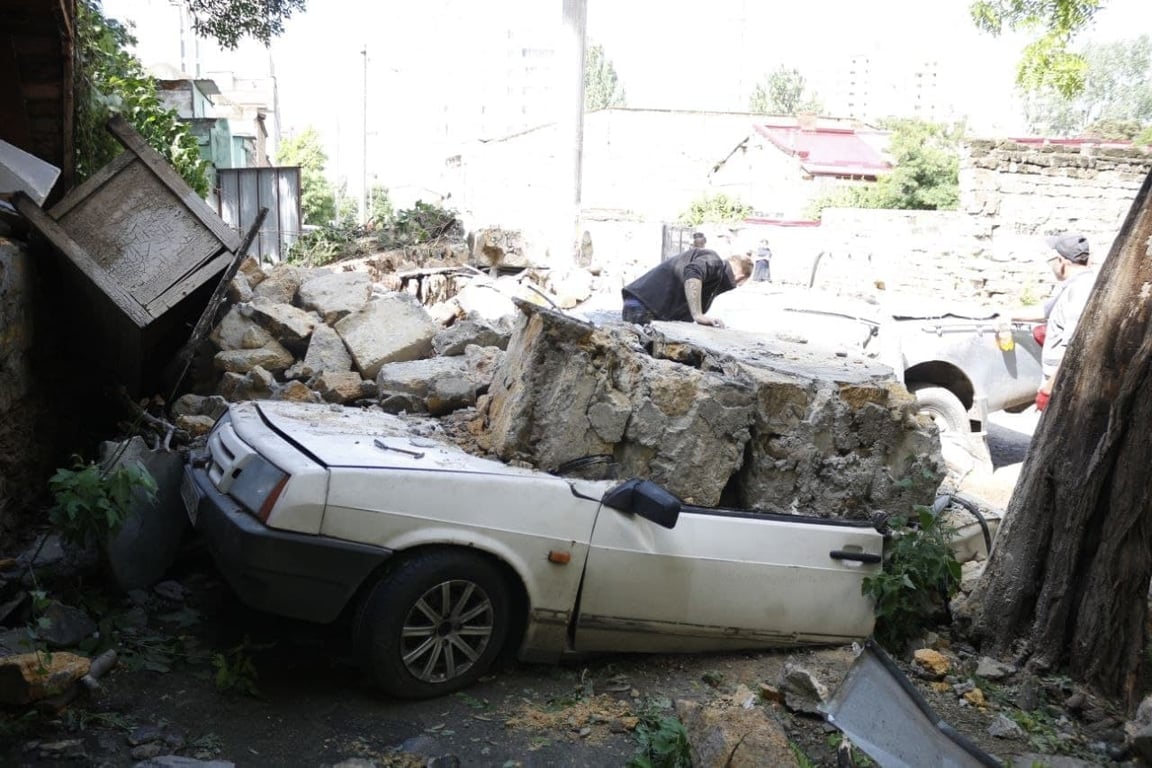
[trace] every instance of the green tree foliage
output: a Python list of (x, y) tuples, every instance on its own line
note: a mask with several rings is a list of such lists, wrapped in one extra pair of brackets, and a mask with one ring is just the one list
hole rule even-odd
[(743, 203), (737, 198), (722, 192), (713, 194), (703, 194), (692, 202), (689, 207), (680, 217), (680, 223), (690, 226), (696, 226), (706, 223), (734, 223), (742, 221), (753, 213), (752, 206)]
[[(1090, 135), (1111, 134), (1110, 138), (1131, 138), (1140, 132), (1144, 125), (1152, 123), (1152, 37), (1146, 34), (1133, 39), (1102, 44), (1085, 45), (1080, 52), (1086, 62), (1084, 90), (1072, 96), (1066, 96), (1049, 86), (1025, 94), (1025, 114), (1031, 130), (1047, 135), (1074, 136), (1086, 131), (1087, 126), (1096, 126)], [(1135, 131), (1125, 127), (1124, 123), (1136, 123)]]
[(963, 134), (962, 126), (952, 127), (911, 118), (885, 120), (884, 127), (891, 130), (888, 153), (893, 169), (872, 184), (859, 184), (840, 187), (812, 202), (807, 214), (818, 219), (825, 207), (843, 207), (930, 210), (955, 209), (959, 201), (959, 141)]
[(605, 56), (603, 48), (598, 43), (588, 46), (586, 53), (584, 82), (585, 92), (585, 111), (597, 111), (602, 109), (626, 106), (626, 97), (624, 89), (620, 86), (618, 76), (611, 61)]
[(327, 225), (336, 220), (336, 202), (333, 188), (325, 174), (327, 156), (323, 149), (318, 132), (311, 126), (299, 134), (281, 142), (277, 158), (278, 164), (282, 166), (299, 166), (301, 170), (301, 207), (304, 224)]
[(815, 94), (808, 91), (805, 78), (798, 69), (782, 65), (766, 77), (763, 82), (757, 84), (750, 99), (749, 111), (759, 114), (794, 115), (802, 113), (819, 113), (823, 108)]
[(141, 63), (126, 50), (136, 42), (121, 23), (104, 17), (96, 0), (79, 0), (76, 11), (77, 53), (78, 60), (75, 111), (75, 157), (78, 179), (83, 181), (104, 166), (124, 149), (105, 129), (108, 119), (116, 114), (122, 115), (174, 168), (202, 198), (209, 193), (208, 163), (202, 159), (197, 141), (175, 111), (163, 107), (158, 97), (155, 81), (147, 75)]
[(214, 38), (225, 48), (234, 49), (243, 37), (250, 37), (266, 45), (284, 31), (284, 24), (293, 13), (305, 10), (306, 0), (185, 0), (191, 15), (195, 31), (200, 35)]
[(388, 189), (380, 184), (373, 184), (368, 190), (368, 220), (373, 228), (381, 228), (392, 222), (395, 214), (394, 208), (390, 198)]
[(1106, 0), (977, 0), (970, 7), (971, 16), (979, 28), (997, 36), (1005, 29), (1037, 32), (1038, 36), (1024, 49), (1017, 73), (1017, 82), (1025, 91), (1037, 91), (1049, 88), (1065, 96), (1071, 96), (1084, 90), (1088, 63), (1083, 55), (1069, 50), (1075, 35), (1089, 23), (1104, 4)]

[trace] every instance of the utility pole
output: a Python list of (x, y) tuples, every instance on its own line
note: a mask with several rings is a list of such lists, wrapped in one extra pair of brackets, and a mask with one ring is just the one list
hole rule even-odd
[(584, 105), (584, 78), (586, 43), (587, 0), (563, 0), (561, 37), (558, 52), (557, 76), (559, 80), (557, 121), (559, 137), (558, 151), (560, 155), (561, 182), (556, 239), (552, 256), (571, 259), (575, 253), (574, 249), (582, 195), (582, 164)]
[(367, 182), (368, 176), (367, 166), (368, 148), (368, 59), (366, 43), (361, 52), (363, 56), (363, 114), (362, 137), (363, 143), (362, 166), (362, 182), (360, 206), (360, 226), (366, 225), (368, 220), (367, 196), (368, 192)]

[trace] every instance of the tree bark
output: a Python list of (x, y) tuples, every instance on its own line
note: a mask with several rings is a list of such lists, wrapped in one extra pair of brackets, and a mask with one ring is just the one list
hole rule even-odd
[(1037, 671), (1061, 669), (1105, 694), (1123, 697), (1130, 706), (1136, 703), (1146, 640), (1147, 601), (1152, 570), (1152, 304), (1152, 174), (1148, 175), (1105, 262), (1057, 376), (1050, 405), (1041, 418), (1002, 527), (981, 580), (959, 615), (970, 623), (972, 638), (991, 655), (1024, 659)]

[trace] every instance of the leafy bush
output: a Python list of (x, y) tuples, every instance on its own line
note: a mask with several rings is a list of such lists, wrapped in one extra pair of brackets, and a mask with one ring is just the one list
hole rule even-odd
[(637, 750), (628, 763), (628, 768), (691, 768), (692, 764), (691, 754), (686, 730), (679, 720), (672, 714), (651, 707), (646, 711), (638, 713), (639, 721), (635, 731), (638, 744)]
[(380, 239), (382, 244), (388, 247), (401, 247), (429, 242), (444, 238), (458, 238), (463, 236), (463, 228), (454, 210), (417, 200), (414, 207), (397, 212), (391, 222), (382, 228)]
[(126, 519), (133, 494), (140, 489), (150, 502), (155, 496), (156, 484), (151, 475), (139, 464), (126, 464), (107, 472), (97, 463), (85, 463), (77, 456), (73, 470), (61, 468), (49, 479), (49, 488), (55, 502), (48, 515), (64, 539), (81, 546), (97, 542), (118, 531)]
[(323, 266), (342, 259), (358, 255), (362, 252), (357, 240), (365, 234), (363, 228), (353, 224), (324, 226), (301, 235), (293, 244), (285, 260), (289, 263), (313, 267)]
[(201, 156), (197, 140), (175, 111), (163, 107), (158, 96), (155, 80), (146, 74), (141, 62), (126, 50), (136, 42), (124, 26), (115, 20), (105, 18), (96, 0), (80, 0), (76, 9), (78, 63), (75, 114), (75, 156), (78, 178), (82, 181), (96, 172), (122, 151), (122, 146), (104, 129), (108, 119), (115, 114), (122, 115), (142, 136), (147, 143), (159, 152), (202, 198), (209, 193), (208, 165)]
[(737, 197), (731, 197), (725, 193), (720, 192), (713, 194), (705, 194), (693, 201), (688, 208), (680, 217), (680, 222), (685, 225), (694, 226), (706, 223), (733, 223), (742, 221), (752, 213), (752, 207), (743, 203)]
[(929, 626), (959, 587), (961, 569), (949, 546), (952, 530), (924, 507), (916, 507), (916, 524), (896, 515), (888, 522), (892, 533), (886, 547), (884, 568), (881, 573), (864, 579), (861, 591), (875, 601), (876, 639), (889, 650), (900, 652), (907, 641), (918, 635)]

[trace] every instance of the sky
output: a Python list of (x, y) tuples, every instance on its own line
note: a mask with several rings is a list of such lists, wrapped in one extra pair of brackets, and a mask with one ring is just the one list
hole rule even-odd
[[(970, 124), (1011, 134), (1021, 131), (1013, 94), (1014, 67), (1026, 38), (1014, 34), (997, 39), (976, 30), (968, 15), (969, 0), (810, 0), (800, 3), (771, 0), (682, 0), (672, 3), (649, 0), (588, 0), (588, 35), (611, 59), (632, 107), (683, 109), (743, 109), (756, 81), (781, 64), (798, 67), (818, 93), (829, 86), (832, 71), (846, 56), (863, 53), (886, 58), (899, 68), (935, 58), (958, 110), (971, 115)], [(562, 0), (373, 0), (310, 0), (308, 10), (291, 20), (269, 51), (248, 43), (226, 60), (239, 73), (267, 74), (270, 60), (276, 71), (283, 128), (294, 132), (313, 125), (324, 138), (334, 176), (347, 178), (350, 189), (359, 187), (360, 168), (389, 186), (417, 181), (423, 170), (452, 153), (444, 134), (446, 103), (464, 109), (482, 104), (502, 76), (500, 56), (509, 27), (525, 40), (552, 46), (559, 27)], [(1109, 0), (1085, 38), (1110, 41), (1152, 31), (1152, 3), (1147, 0)], [(107, 15), (135, 19), (146, 65), (150, 19), (171, 13), (169, 0), (103, 0)], [(151, 49), (173, 48), (172, 39), (156, 36)], [(367, 122), (367, 163), (361, 163)]]

